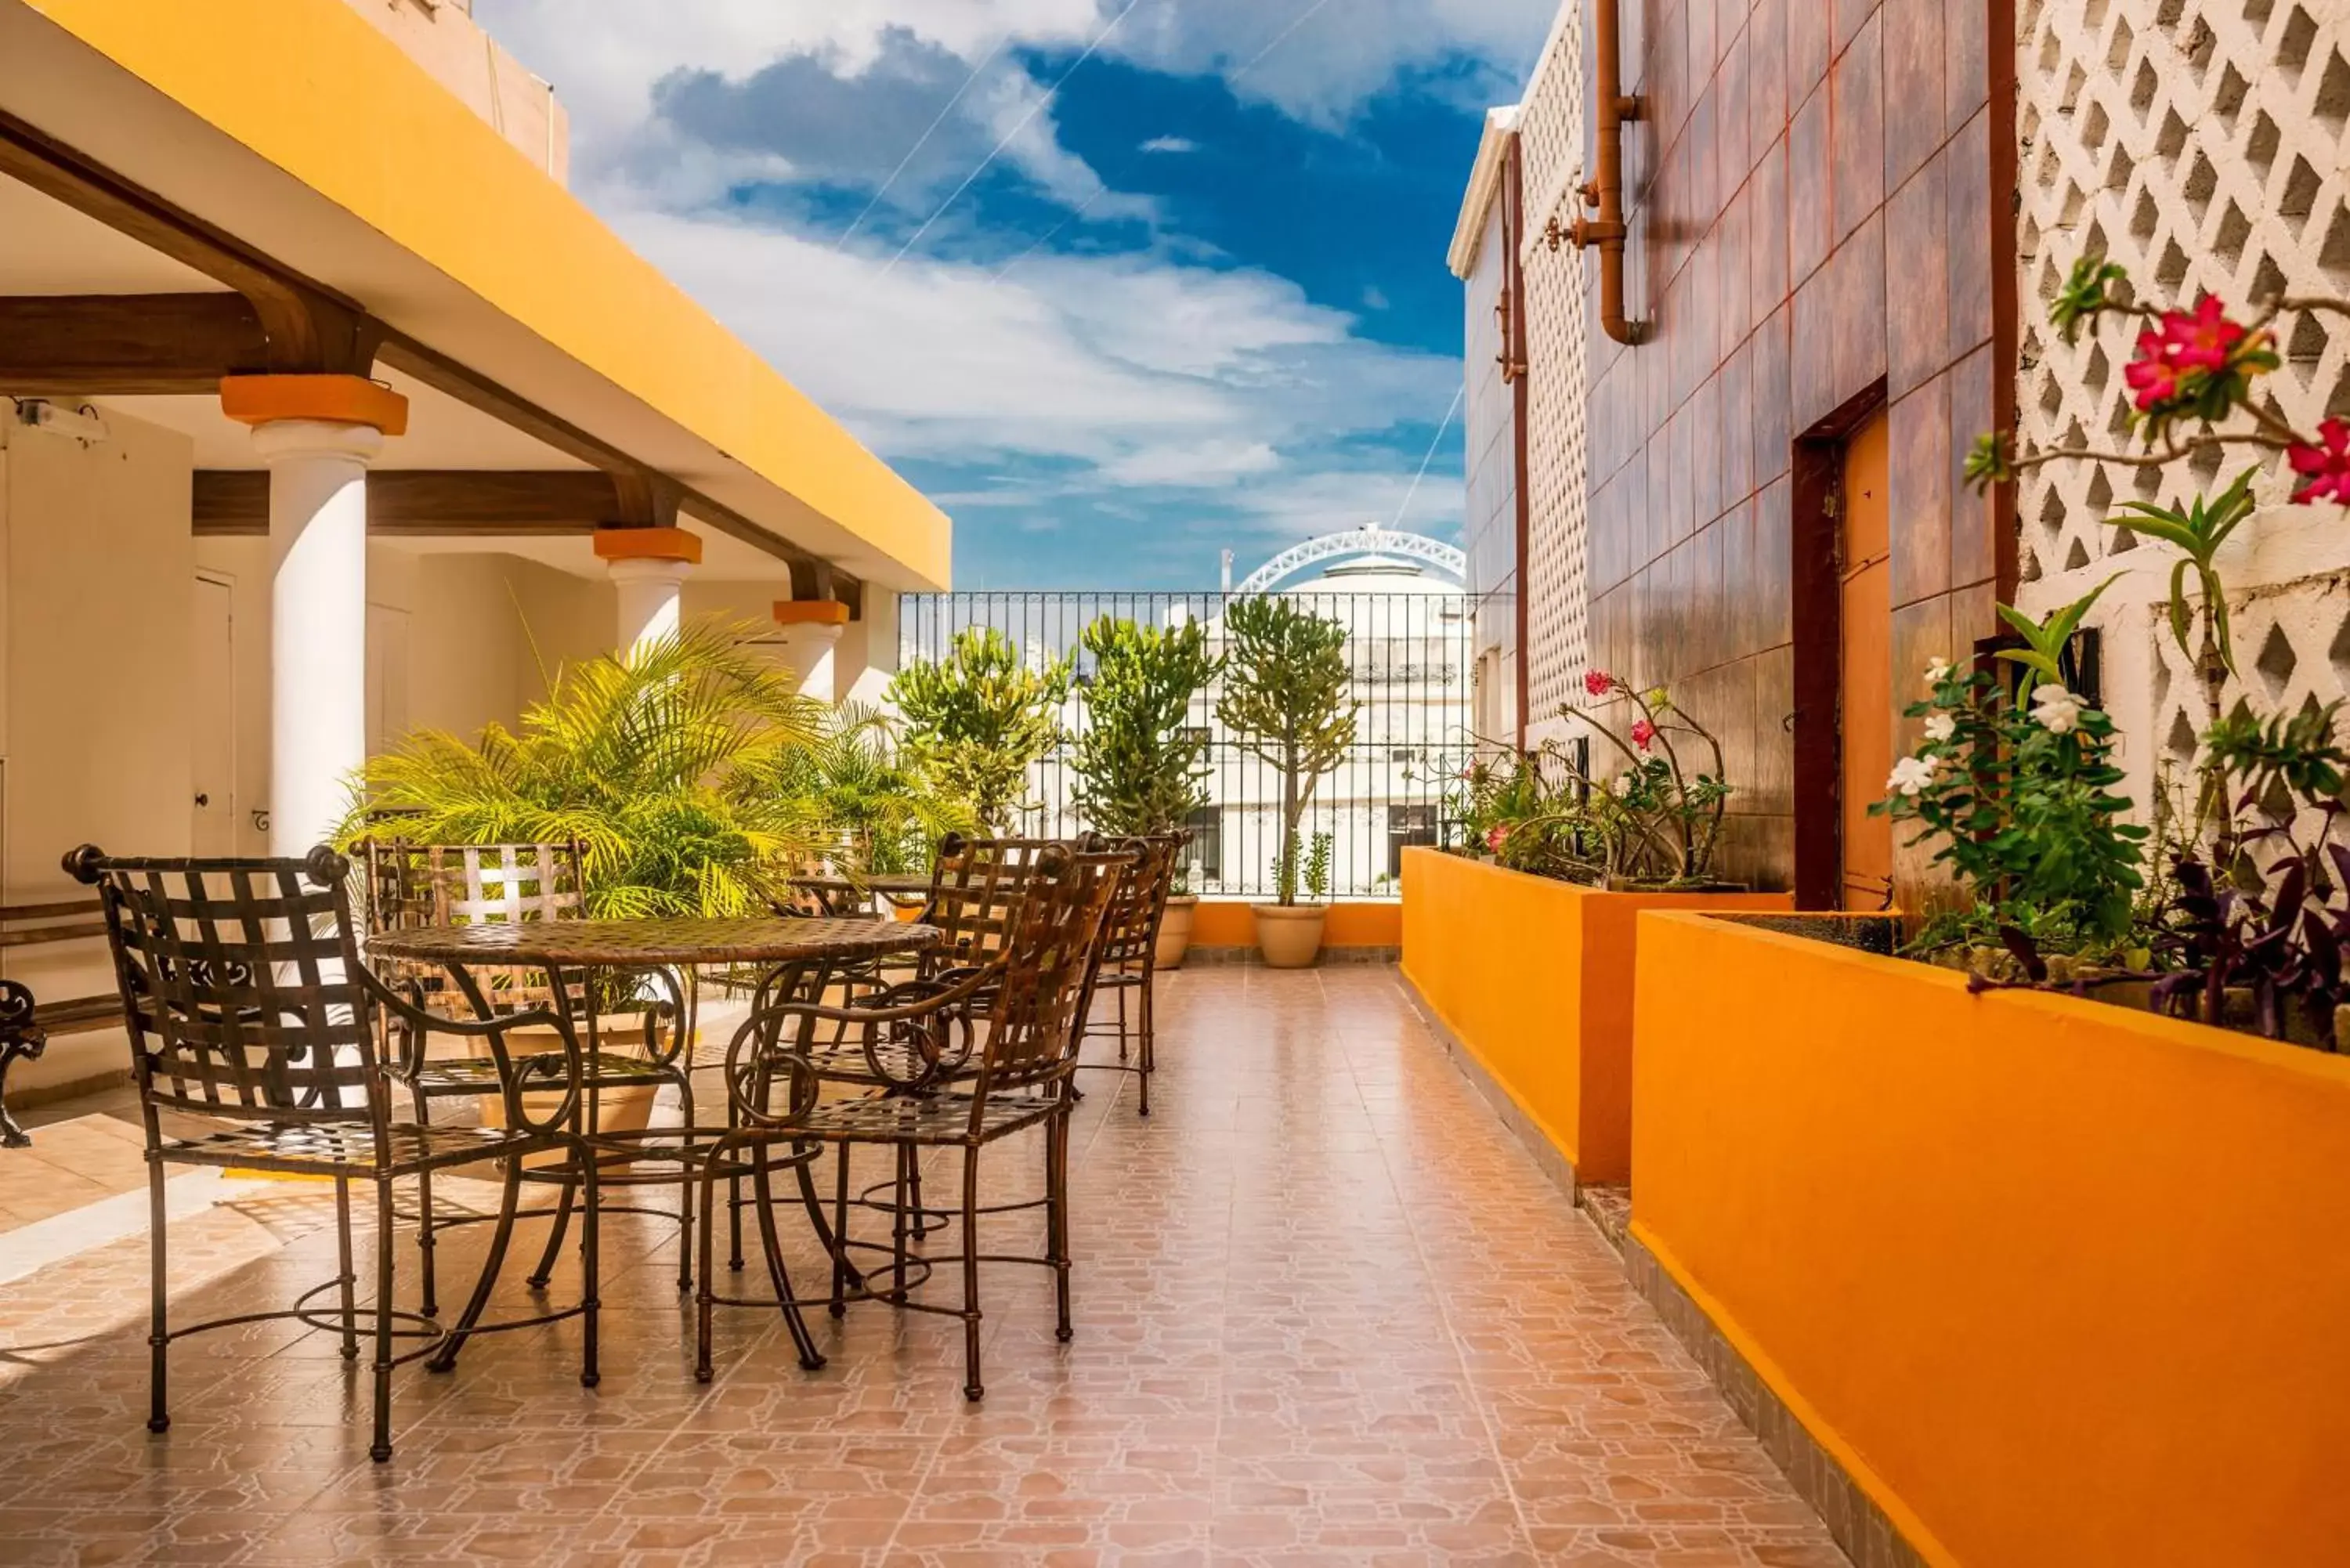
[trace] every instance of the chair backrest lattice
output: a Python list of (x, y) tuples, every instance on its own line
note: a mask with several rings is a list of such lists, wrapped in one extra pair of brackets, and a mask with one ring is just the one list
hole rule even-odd
[(1130, 864), (1120, 877), (1103, 920), (1097, 961), (1097, 971), (1149, 972), (1154, 959), (1157, 937), (1172, 886), (1176, 858), (1183, 840), (1180, 834), (1133, 837), (1117, 841), (1111, 846), (1115, 852), (1130, 857)]
[[(395, 838), (367, 843), (371, 931), (584, 918), (583, 849), (577, 842), (487, 845), (429, 845)], [(513, 1012), (552, 1002), (553, 997), (542, 971), (520, 966), (480, 966), (470, 971), (495, 1009)], [(440, 966), (390, 960), (378, 969), (382, 977), (421, 995), (423, 1004), (444, 1015), (472, 1016), (473, 1010)]]
[(941, 931), (941, 941), (924, 954), (921, 972), (925, 979), (949, 969), (984, 966), (1003, 952), (1026, 887), (1038, 864), (1048, 852), (1068, 853), (1069, 846), (1053, 839), (974, 839), (951, 834), (941, 844), (933, 867), (931, 891), (922, 920)]
[(140, 1092), (150, 1115), (161, 1108), (244, 1121), (385, 1124), (389, 1112), (372, 1032), (373, 1008), (357, 976), (359, 961), (342, 857), (322, 848), (303, 860), (112, 859), (88, 846), (68, 857), (68, 870), (99, 890), (129, 1025)]
[(1081, 853), (1055, 845), (1032, 867), (1024, 896), (1015, 907), (1001, 960), (1001, 982), (989, 1014), (980, 1095), (1062, 1077), (1075, 1062), (1078, 1018), (1090, 988), (1104, 919), (1135, 857), (1126, 853)]

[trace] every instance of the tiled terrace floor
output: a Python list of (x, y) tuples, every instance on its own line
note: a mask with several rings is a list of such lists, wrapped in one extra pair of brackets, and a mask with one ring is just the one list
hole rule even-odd
[[(478, 1340), (452, 1376), (402, 1371), (392, 1463), (366, 1459), (366, 1385), (325, 1334), (270, 1326), (184, 1341), (175, 1351), (176, 1424), (163, 1438), (145, 1433), (144, 1237), (128, 1236), (0, 1287), (0, 1562), (209, 1563), (1206, 1563), (1842, 1565), (1825, 1533), (1625, 1280), (1601, 1238), (1540, 1175), (1421, 1027), (1391, 969), (1339, 967), (1296, 974), (1200, 968), (1167, 979), (1154, 1116), (1138, 1120), (1126, 1080), (1096, 1075), (1075, 1138), (1076, 1343), (1055, 1343), (1047, 1281), (1034, 1270), (988, 1277), (987, 1401), (964, 1406), (956, 1322), (867, 1305), (815, 1324), (832, 1365), (805, 1375), (768, 1314), (723, 1312), (718, 1382), (696, 1386), (668, 1228), (634, 1219), (610, 1222), (603, 1386), (578, 1387), (573, 1324)], [(276, 1183), (174, 1223), (177, 1310), (210, 1314), (266, 1306), (332, 1272), (331, 1203), (316, 1189)], [(993, 1150), (998, 1195), (1034, 1188), (1036, 1150), (1022, 1142)], [(444, 1298), (481, 1241), (444, 1244)], [(813, 1245), (799, 1241), (803, 1282), (817, 1278)]]

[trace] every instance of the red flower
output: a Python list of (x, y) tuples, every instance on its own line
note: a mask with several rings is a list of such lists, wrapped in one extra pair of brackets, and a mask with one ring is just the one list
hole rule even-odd
[(1632, 724), (1629, 733), (1633, 742), (1644, 752), (1648, 750), (1659, 732), (1657, 727), (1648, 720), (1644, 718)]
[(1587, 693), (1594, 698), (1604, 696), (1615, 690), (1617, 684), (1615, 677), (1603, 670), (1593, 669), (1586, 671), (1584, 681)]
[(2134, 358), (2126, 368), (2126, 379), (2139, 411), (2150, 412), (2199, 392), (2205, 379), (2258, 367), (2244, 362), (2262, 343), (2248, 339), (2248, 328), (2226, 316), (2223, 305), (2216, 296), (2204, 293), (2191, 311), (2174, 309), (2162, 313), (2156, 326), (2140, 332)]
[(1508, 836), (1509, 831), (1506, 826), (1497, 825), (1488, 830), (1484, 839), (1489, 852), (1498, 854)]
[(2350, 424), (2338, 418), (2329, 418), (2319, 425), (2320, 445), (2295, 444), (2287, 452), (2292, 468), (2302, 477), (2292, 496), (2295, 503), (2307, 504), (2324, 500), (2350, 505)]

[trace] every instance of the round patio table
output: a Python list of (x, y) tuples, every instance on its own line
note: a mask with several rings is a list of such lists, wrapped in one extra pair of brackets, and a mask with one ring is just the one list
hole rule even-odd
[[(882, 956), (927, 949), (942, 940), (939, 929), (921, 924), (866, 919), (762, 917), (743, 919), (545, 919), (401, 929), (375, 935), (366, 942), (368, 955), (445, 966), (480, 1009), (484, 1000), (466, 972), (475, 966), (544, 969), (554, 994), (564, 994), (565, 971), (644, 971), (672, 966), (749, 964), (768, 971), (753, 1006), (821, 997), (836, 971), (868, 966)], [(805, 1207), (827, 1253), (836, 1251), (810, 1168), (803, 1162), (794, 1165)], [(660, 1158), (660, 1152), (620, 1137), (605, 1146), (633, 1159)], [(730, 1213), (734, 1266), (742, 1264), (739, 1187)], [(490, 1290), (502, 1259), (488, 1258), (477, 1293)], [(632, 1174), (619, 1179), (623, 1185), (673, 1179)], [(579, 1113), (592, 1117), (592, 1094), (584, 1097)], [(548, 1263), (560, 1243), (560, 1229), (549, 1241)], [(734, 1116), (734, 1085), (729, 1085), (729, 1120)], [(567, 1184), (563, 1212), (567, 1219), (571, 1199)], [(799, 1330), (804, 1355), (815, 1355)]]

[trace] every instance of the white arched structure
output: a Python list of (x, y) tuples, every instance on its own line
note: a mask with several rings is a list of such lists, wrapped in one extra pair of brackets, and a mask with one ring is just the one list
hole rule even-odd
[(1339, 558), (1373, 555), (1405, 557), (1428, 563), (1458, 583), (1466, 586), (1467, 560), (1462, 550), (1424, 535), (1393, 531), (1374, 524), (1310, 539), (1274, 557), (1249, 576), (1236, 591), (1243, 594), (1266, 593), (1306, 566)]

